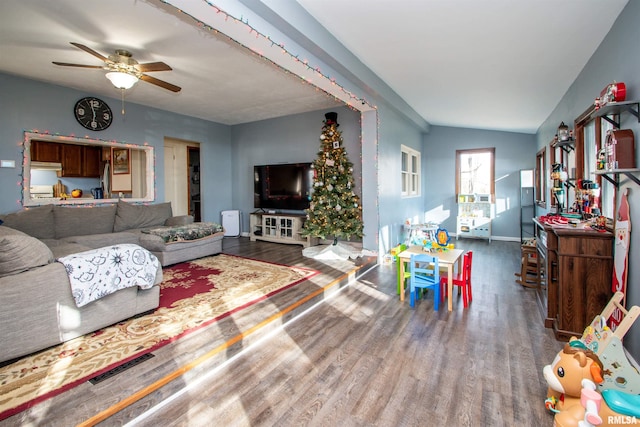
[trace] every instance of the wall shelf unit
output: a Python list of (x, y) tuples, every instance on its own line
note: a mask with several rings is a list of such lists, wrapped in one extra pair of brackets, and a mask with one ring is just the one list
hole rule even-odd
[(638, 185), (640, 186), (640, 179), (636, 175), (640, 172), (640, 168), (636, 168), (634, 169), (622, 169), (606, 170), (602, 170), (594, 171), (595, 175), (599, 175), (601, 176), (610, 182), (618, 189), (620, 182), (620, 175), (623, 175), (630, 179)]
[(615, 116), (623, 112), (628, 112), (635, 116), (640, 123), (640, 101), (629, 101), (609, 103), (599, 108), (592, 113), (591, 118), (600, 117), (612, 124), (615, 128), (620, 129), (620, 119), (616, 120)]
[(551, 144), (552, 147), (558, 147), (562, 149), (567, 154), (575, 150), (575, 139), (571, 138), (565, 141), (556, 141)]

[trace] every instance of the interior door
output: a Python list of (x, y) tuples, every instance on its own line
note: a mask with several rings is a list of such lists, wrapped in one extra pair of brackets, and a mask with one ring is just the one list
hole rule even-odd
[(175, 178), (176, 170), (176, 155), (175, 153), (176, 149), (173, 145), (164, 143), (164, 173), (165, 195), (165, 202), (171, 202), (172, 210), (173, 215), (178, 215), (178, 206), (179, 206), (177, 182)]
[(191, 214), (190, 205), (191, 198), (190, 193), (191, 189), (190, 184), (191, 175), (189, 165), (189, 151), (190, 147), (200, 148), (198, 143), (170, 138), (165, 138), (164, 147), (164, 165), (165, 201), (171, 202), (172, 208), (172, 212), (174, 216)]

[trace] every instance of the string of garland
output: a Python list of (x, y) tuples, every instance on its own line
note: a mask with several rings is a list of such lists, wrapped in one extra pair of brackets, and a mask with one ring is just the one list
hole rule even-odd
[[(300, 60), (299, 55), (295, 55), (286, 49), (284, 43), (278, 43), (269, 36), (260, 32), (254, 27), (249, 24), (249, 20), (242, 17), (237, 18), (216, 6), (208, 0), (203, 0), (207, 5), (214, 9), (215, 13), (224, 15), (225, 22), (230, 19), (234, 22), (242, 24), (246, 26), (250, 34), (255, 33), (256, 38), (261, 37), (270, 42), (272, 47), (276, 46), (282, 50), (282, 53), (287, 55), (293, 60), (300, 64), (302, 64), (309, 70), (328, 80), (333, 85), (350, 98), (353, 102), (357, 102), (363, 105), (369, 105), (366, 100), (357, 96), (353, 93), (337, 83), (335, 79), (323, 73), (319, 67), (310, 65), (308, 59)], [(229, 40), (251, 51), (265, 60), (287, 73), (296, 76), (303, 82), (307, 84), (313, 84), (302, 77), (288, 70), (250, 47), (214, 28), (181, 9), (177, 8), (175, 9), (192, 19), (196, 25), (204, 30), (226, 37)], [(314, 85), (316, 89), (341, 102), (345, 101)], [(168, 0), (161, 0), (161, 2), (175, 8)], [(346, 104), (350, 108), (357, 110), (348, 103)]]

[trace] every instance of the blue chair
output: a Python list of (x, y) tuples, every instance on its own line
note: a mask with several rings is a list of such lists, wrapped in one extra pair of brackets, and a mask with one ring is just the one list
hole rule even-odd
[(437, 312), (439, 308), (440, 298), (440, 283), (438, 258), (428, 254), (416, 254), (411, 256), (409, 264), (410, 300), (410, 307), (415, 307), (415, 302), (419, 297), (418, 293), (427, 288), (433, 288), (434, 292), (434, 308)]

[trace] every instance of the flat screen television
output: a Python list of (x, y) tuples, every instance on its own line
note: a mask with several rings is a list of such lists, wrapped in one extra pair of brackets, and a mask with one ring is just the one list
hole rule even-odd
[(313, 186), (313, 170), (310, 163), (297, 163), (293, 164), (278, 164), (254, 166), (254, 207), (260, 209), (304, 210), (309, 208)]

